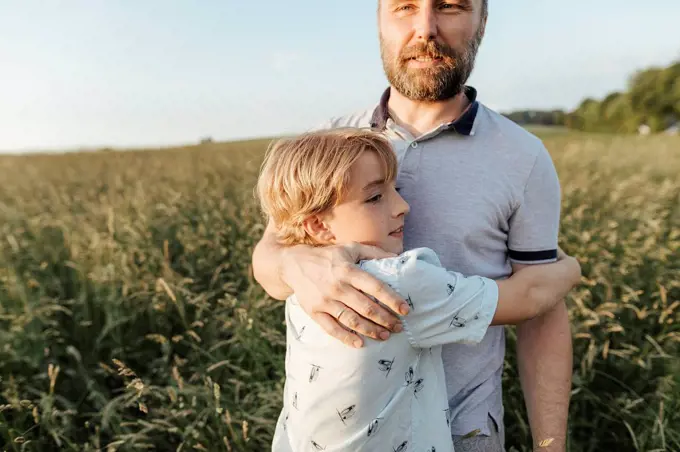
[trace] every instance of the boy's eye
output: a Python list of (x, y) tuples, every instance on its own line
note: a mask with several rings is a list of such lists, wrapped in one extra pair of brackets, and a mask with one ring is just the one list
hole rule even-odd
[(378, 194), (368, 199), (367, 202), (371, 203), (375, 203), (381, 200), (382, 198), (382, 194)]

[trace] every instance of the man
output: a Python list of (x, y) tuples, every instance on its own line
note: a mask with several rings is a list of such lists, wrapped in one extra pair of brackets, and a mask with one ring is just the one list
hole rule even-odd
[[(412, 209), (405, 226), (405, 248), (430, 247), (440, 256), (445, 268), (495, 279), (504, 278), (525, 265), (556, 261), (560, 210), (560, 189), (556, 172), (547, 150), (538, 139), (477, 101), (477, 90), (466, 85), (487, 23), (487, 0), (379, 0), (378, 17), (382, 62), (390, 85), (374, 109), (331, 120), (325, 127), (370, 127), (383, 132), (392, 142), (400, 165), (397, 187)], [(388, 257), (386, 252), (367, 245), (318, 249), (304, 246), (285, 248), (276, 244), (271, 223), (254, 251), (253, 264), (256, 279), (272, 297), (283, 300), (294, 291), (303, 307), (329, 334), (351, 346), (362, 346), (359, 334), (379, 340), (389, 340), (389, 334), (402, 331), (390, 309), (405, 314), (409, 308), (392, 290), (352, 265), (362, 259)], [(535, 449), (564, 451), (572, 367), (572, 346), (566, 306), (562, 302), (551, 312), (517, 327), (519, 373), (529, 415)], [(453, 441), (459, 450), (500, 451), (505, 450), (501, 380), (505, 348), (504, 328), (492, 327), (479, 345), (450, 344), (443, 348)], [(383, 306), (371, 301), (368, 296), (374, 296)]]

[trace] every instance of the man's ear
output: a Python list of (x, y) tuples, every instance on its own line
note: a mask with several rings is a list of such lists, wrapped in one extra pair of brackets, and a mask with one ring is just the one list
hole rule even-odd
[(323, 217), (319, 215), (313, 215), (303, 220), (303, 226), (308, 235), (312, 237), (316, 241), (321, 244), (331, 244), (335, 242), (335, 237), (331, 231), (327, 223), (325, 222)]
[(487, 24), (488, 19), (488, 15), (484, 15), (486, 16), (482, 17), (480, 25), (480, 33), (483, 39), (484, 35), (485, 37), (485, 32)]

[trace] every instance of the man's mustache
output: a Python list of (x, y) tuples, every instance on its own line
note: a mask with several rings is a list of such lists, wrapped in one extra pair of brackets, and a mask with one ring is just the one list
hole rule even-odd
[(445, 59), (455, 59), (455, 52), (448, 46), (434, 41), (430, 41), (427, 43), (416, 44), (405, 49), (401, 53), (400, 58), (403, 60), (407, 60), (420, 57), (438, 58)]

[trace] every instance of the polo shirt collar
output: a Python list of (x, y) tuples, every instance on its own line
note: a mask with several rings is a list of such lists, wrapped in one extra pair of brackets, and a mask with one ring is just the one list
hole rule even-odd
[[(447, 124), (447, 128), (462, 135), (471, 135), (475, 119), (479, 108), (479, 104), (477, 100), (477, 93), (476, 89), (470, 86), (466, 86), (464, 92), (471, 104), (467, 110), (458, 118), (454, 121)], [(373, 112), (371, 119), (371, 127), (380, 131), (384, 131), (390, 118), (388, 107), (388, 103), (390, 96), (390, 89), (389, 87), (383, 92), (378, 105)]]

